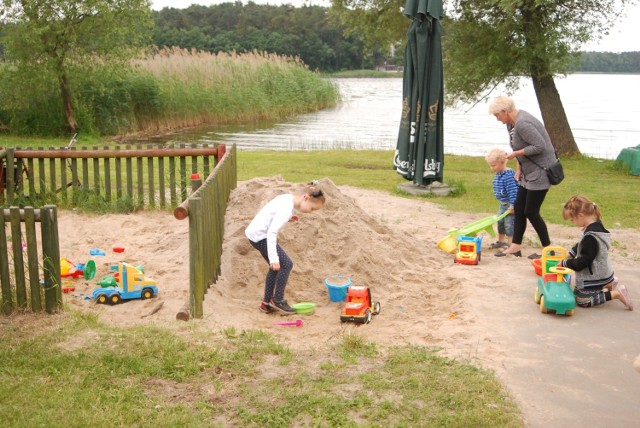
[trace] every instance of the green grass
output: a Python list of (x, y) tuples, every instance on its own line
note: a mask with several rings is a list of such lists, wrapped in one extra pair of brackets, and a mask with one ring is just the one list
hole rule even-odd
[(258, 330), (238, 331), (232, 328), (217, 332), (201, 331), (189, 324), (176, 325), (177, 331), (155, 327), (113, 328), (98, 323), (95, 316), (72, 313), (55, 317), (19, 316), (7, 321), (0, 332), (0, 403), (0, 418), (6, 426), (19, 427), (42, 426), (52, 427), (81, 426), (105, 427), (122, 426), (183, 426), (193, 427), (236, 426), (274, 427), (297, 426), (390, 426), (505, 427), (523, 426), (518, 409), (491, 372), (463, 363), (439, 357), (434, 350), (416, 346), (381, 348), (354, 335), (346, 335), (333, 347), (301, 352), (289, 349), (267, 333)]
[[(315, 178), (329, 177), (336, 185), (348, 185), (387, 192), (403, 196), (416, 198), (398, 190), (398, 185), (407, 182), (392, 169), (393, 151), (357, 151), (343, 150), (339, 151), (311, 151), (289, 152), (272, 151), (238, 152), (238, 180), (246, 180), (260, 176), (282, 175), (285, 180), (293, 182), (305, 182)], [(612, 160), (601, 160), (584, 157), (562, 159), (566, 178), (560, 185), (551, 188), (542, 207), (542, 214), (547, 222), (555, 224), (570, 224), (561, 218), (564, 204), (572, 195), (583, 194), (598, 204), (603, 214), (605, 225), (611, 228), (640, 228), (640, 218), (637, 214), (640, 203), (640, 177), (631, 175), (628, 170)], [(446, 155), (444, 167), (444, 181), (456, 189), (455, 195), (446, 197), (428, 196), (429, 201), (436, 203), (450, 210), (483, 214), (497, 212), (497, 203), (492, 194), (492, 182), (493, 174), (482, 157)]]

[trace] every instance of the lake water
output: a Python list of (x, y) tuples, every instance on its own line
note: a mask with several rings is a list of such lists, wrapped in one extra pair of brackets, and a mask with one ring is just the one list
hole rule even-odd
[[(395, 150), (401, 114), (402, 94), (402, 78), (357, 79), (336, 79), (343, 100), (334, 108), (300, 116), (283, 123), (261, 123), (192, 129), (162, 138), (177, 142), (191, 142), (236, 144), (238, 150), (297, 150), (360, 149)], [(556, 84), (578, 146), (584, 155), (614, 160), (622, 149), (640, 144), (640, 75), (577, 74), (556, 79)], [(446, 154), (484, 155), (493, 147), (509, 149), (506, 128), (488, 113), (487, 102), (482, 102), (474, 106), (464, 105), (454, 108), (445, 108), (444, 125), (444, 146)], [(540, 112), (530, 79), (523, 79), (523, 86), (513, 97), (518, 108), (525, 110), (540, 118)]]

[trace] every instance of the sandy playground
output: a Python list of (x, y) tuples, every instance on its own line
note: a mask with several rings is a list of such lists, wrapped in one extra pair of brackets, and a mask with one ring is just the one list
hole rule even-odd
[[(617, 300), (593, 309), (577, 309), (573, 317), (540, 313), (533, 297), (537, 276), (527, 258), (493, 257), (490, 236), (484, 236), (481, 264), (474, 266), (453, 264), (453, 257), (436, 246), (452, 227), (460, 227), (495, 213), (451, 213), (426, 200), (405, 198), (344, 186), (335, 186), (328, 178), (320, 181), (328, 199), (325, 209), (305, 216), (282, 229), (279, 240), (295, 263), (286, 294), (289, 303), (308, 301), (317, 303), (315, 314), (291, 316), (305, 320), (300, 328), (272, 325), (286, 317), (262, 314), (259, 310), (266, 264), (246, 240), (243, 230), (260, 207), (277, 194), (294, 191), (298, 186), (275, 176), (242, 182), (232, 194), (226, 217), (222, 275), (205, 296), (204, 319), (187, 321), (211, 329), (262, 329), (280, 337), (294, 348), (319, 347), (337, 342), (345, 333), (355, 333), (383, 346), (411, 343), (437, 348), (442, 355), (467, 361), (495, 371), (520, 405), (529, 426), (635, 426), (639, 417), (640, 374), (633, 370), (633, 360), (640, 351), (640, 281), (637, 268), (640, 257), (640, 233), (635, 230), (620, 230), (605, 221), (615, 240), (613, 255), (614, 269), (636, 302), (637, 310), (629, 313)], [(65, 302), (81, 310), (95, 312), (103, 322), (119, 326), (147, 323), (182, 328), (175, 315), (188, 298), (188, 220), (178, 221), (169, 212), (146, 212), (129, 215), (88, 216), (62, 210), (59, 214), (61, 255), (79, 264), (93, 258), (98, 268), (95, 280), (70, 279), (77, 290), (65, 295)], [(126, 302), (116, 306), (98, 305), (86, 298), (119, 259), (143, 267), (147, 275), (157, 281), (160, 292), (156, 299)], [(331, 274), (345, 274), (356, 284), (369, 285), (374, 299), (381, 302), (381, 313), (366, 325), (339, 322), (342, 304), (330, 301), (324, 279)], [(580, 237), (577, 227), (549, 225), (553, 243), (568, 248)], [(523, 247), (523, 256), (540, 250), (536, 234), (529, 225)], [(103, 249), (106, 256), (89, 256), (90, 249)], [(125, 247), (124, 253), (113, 253), (112, 247)]]

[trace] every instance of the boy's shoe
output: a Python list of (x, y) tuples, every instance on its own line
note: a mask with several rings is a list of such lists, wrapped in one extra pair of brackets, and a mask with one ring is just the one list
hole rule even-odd
[(620, 285), (617, 289), (621, 294), (622, 298), (622, 301), (626, 308), (631, 311), (633, 310), (633, 304), (628, 293), (625, 286), (624, 285)]
[(505, 249), (509, 247), (509, 244), (505, 242), (497, 241), (493, 243), (492, 243), (489, 248), (492, 249)]
[(280, 311), (284, 313), (291, 314), (295, 313), (295, 310), (289, 306), (286, 300), (278, 301), (276, 301), (272, 299), (270, 303), (271, 307)]
[(268, 314), (272, 313), (276, 310), (268, 303), (263, 301), (260, 306), (259, 309), (261, 312)]

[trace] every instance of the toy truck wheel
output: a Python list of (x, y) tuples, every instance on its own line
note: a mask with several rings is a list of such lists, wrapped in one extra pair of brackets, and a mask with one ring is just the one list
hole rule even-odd
[(115, 305), (121, 302), (121, 296), (117, 294), (113, 294), (110, 298), (110, 303), (113, 305)]
[(378, 315), (380, 313), (381, 307), (380, 302), (375, 302), (373, 305), (373, 315)]
[(145, 300), (153, 297), (153, 295), (154, 295), (152, 290), (147, 288), (148, 289), (144, 289), (141, 294), (141, 300)]
[(534, 296), (534, 300), (536, 304), (539, 304), (540, 302), (541, 295), (539, 293), (538, 287), (536, 287)]
[(99, 294), (96, 298), (96, 302), (101, 304), (105, 304), (108, 302), (108, 298), (107, 298), (106, 294)]
[(363, 324), (368, 324), (372, 319), (372, 313), (370, 309), (367, 309), (363, 318), (362, 321)]
[(549, 309), (545, 306), (544, 301), (544, 294), (540, 299), (540, 312), (543, 313), (549, 313)]

